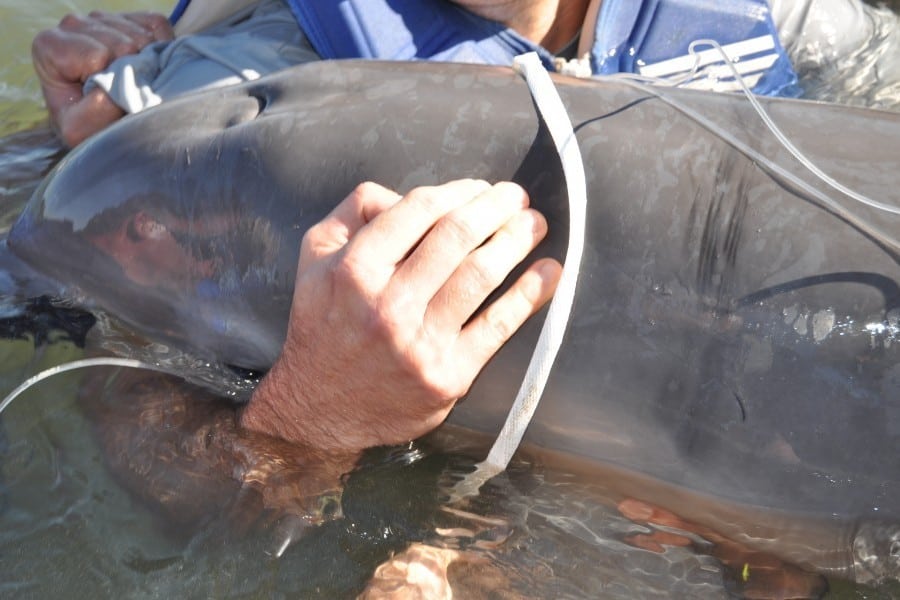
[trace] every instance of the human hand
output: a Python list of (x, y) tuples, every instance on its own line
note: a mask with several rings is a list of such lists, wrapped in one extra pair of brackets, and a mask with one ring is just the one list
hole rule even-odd
[(116, 14), (94, 11), (86, 17), (68, 15), (62, 19), (57, 27), (40, 32), (33, 40), (32, 53), (34, 68), (40, 80), (43, 93), (53, 127), (66, 145), (71, 148), (121, 117), (125, 114), (101, 89), (95, 89), (85, 96), (81, 88), (89, 76), (105, 68), (114, 60), (122, 56), (135, 53), (151, 42), (173, 39), (172, 27), (164, 15), (146, 12), (135, 12)]
[(281, 356), (260, 385), (240, 418), (245, 427), (322, 449), (349, 450), (404, 442), (429, 432), (443, 421), (458, 398), (465, 394), (479, 371), (520, 325), (552, 296), (562, 268), (556, 260), (542, 259), (531, 265), (503, 295), (475, 314), (486, 298), (546, 235), (546, 220), (528, 206), (527, 194), (516, 184), (463, 180), (435, 187), (418, 188), (403, 197), (374, 183), (362, 184), (303, 238), (287, 337)]
[(758, 600), (770, 600), (776, 598), (820, 598), (827, 589), (827, 582), (822, 576), (785, 562), (776, 556), (747, 546), (740, 542), (728, 538), (705, 526), (686, 520), (661, 507), (631, 498), (627, 498), (618, 504), (619, 513), (635, 522), (648, 527), (650, 533), (640, 533), (627, 536), (624, 541), (636, 547), (661, 554), (668, 547), (686, 547), (699, 545), (698, 551), (710, 554), (722, 562), (730, 572), (740, 597)]

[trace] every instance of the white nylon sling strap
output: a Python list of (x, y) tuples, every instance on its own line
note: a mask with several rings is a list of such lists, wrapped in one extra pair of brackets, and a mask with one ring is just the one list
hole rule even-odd
[(582, 157), (574, 131), (566, 109), (552, 80), (536, 53), (531, 52), (514, 58), (513, 66), (525, 79), (540, 114), (549, 131), (560, 157), (567, 188), (570, 219), (569, 239), (564, 267), (536, 346), (519, 391), (500, 433), (485, 460), (477, 465), (477, 469), (457, 484), (453, 495), (458, 498), (475, 494), (486, 481), (505, 470), (520, 443), (538, 405), (563, 338), (570, 317), (583, 250), (586, 220), (586, 182)]

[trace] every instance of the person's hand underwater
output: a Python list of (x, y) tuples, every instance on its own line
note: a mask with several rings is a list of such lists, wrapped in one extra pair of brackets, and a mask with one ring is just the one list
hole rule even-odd
[(133, 12), (117, 14), (95, 11), (84, 17), (70, 14), (64, 17), (57, 27), (40, 32), (34, 39), (32, 45), (33, 64), (39, 78), (52, 125), (64, 143), (71, 148), (123, 116), (124, 112), (100, 89), (96, 88), (84, 96), (83, 85), (89, 76), (105, 68), (113, 61), (122, 56), (135, 53), (152, 42), (170, 40), (175, 35), (165, 15), (147, 12)]
[(504, 294), (477, 312), (487, 297), (546, 235), (545, 218), (529, 207), (526, 192), (516, 184), (463, 180), (435, 187), (416, 188), (404, 197), (373, 183), (362, 184), (303, 238), (287, 339), (280, 358), (260, 384), (240, 418), (244, 427), (323, 449), (350, 450), (408, 441), (432, 430), (444, 420), (458, 398), (465, 394), (484, 365), (523, 322), (551, 298), (562, 268), (556, 260), (543, 259), (532, 264)]
[(641, 533), (628, 536), (624, 541), (636, 547), (653, 552), (663, 553), (666, 546), (692, 546), (696, 544), (696, 535), (708, 542), (709, 546), (703, 545), (699, 550), (717, 558), (736, 576), (730, 587), (741, 597), (749, 600), (804, 599), (821, 598), (828, 589), (827, 581), (819, 574), (807, 571), (784, 561), (772, 554), (751, 548), (740, 542), (732, 540), (707, 527), (688, 521), (665, 509), (633, 498), (626, 498), (619, 503), (618, 508), (621, 514), (634, 522), (650, 526), (647, 534)]

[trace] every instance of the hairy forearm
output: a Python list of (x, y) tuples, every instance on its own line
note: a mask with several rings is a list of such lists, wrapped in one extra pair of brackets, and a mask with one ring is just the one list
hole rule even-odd
[(302, 243), (288, 330), (281, 356), (255, 392), (240, 418), (242, 427), (328, 452), (357, 452), (373, 446), (400, 444), (427, 434), (442, 423), (458, 398), (466, 393), (479, 371), (517, 328), (553, 294), (562, 266), (547, 258), (531, 265), (501, 296), (484, 307), (484, 301), (543, 238), (548, 225), (540, 214), (528, 208), (528, 196), (515, 184), (462, 180), (439, 186), (416, 188), (403, 197), (376, 184), (362, 184), (327, 217), (307, 232)]
[[(303, 363), (296, 350), (287, 345), (280, 360), (263, 379), (247, 405), (240, 413), (240, 426), (246, 429), (326, 451), (361, 451), (367, 446), (363, 443), (348, 436), (339, 439), (326, 427), (331, 415), (315, 410), (307, 396), (314, 393), (311, 385), (305, 383), (305, 379), (297, 370), (296, 366)], [(293, 369), (285, 365), (295, 365)]]

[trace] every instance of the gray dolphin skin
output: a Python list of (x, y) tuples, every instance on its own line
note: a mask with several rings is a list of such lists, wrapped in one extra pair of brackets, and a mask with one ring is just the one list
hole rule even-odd
[[(900, 218), (864, 205), (826, 187), (781, 146), (743, 96), (647, 87), (614, 79), (584, 81), (556, 78), (584, 155), (589, 195), (587, 241), (573, 314), (546, 392), (525, 440), (532, 447), (618, 481), (622, 494), (639, 496), (806, 566), (867, 582), (900, 577)], [(534, 254), (563, 257), (567, 234), (566, 188), (558, 158), (524, 82), (508, 68), (359, 61), (304, 65), (249, 84), (187, 97), (122, 121), (70, 153), (39, 189), (8, 237), (10, 248), (31, 265), (149, 335), (230, 364), (263, 371), (275, 360), (284, 338), (301, 236), (361, 182), (371, 180), (401, 191), (463, 177), (518, 181), (550, 222), (550, 235)], [(766, 109), (793, 142), (830, 176), (875, 200), (895, 204), (900, 192), (900, 114), (789, 100), (766, 100)], [(535, 317), (492, 360), (450, 418), (451, 423), (491, 434), (498, 431), (521, 380), (542, 323)]]

